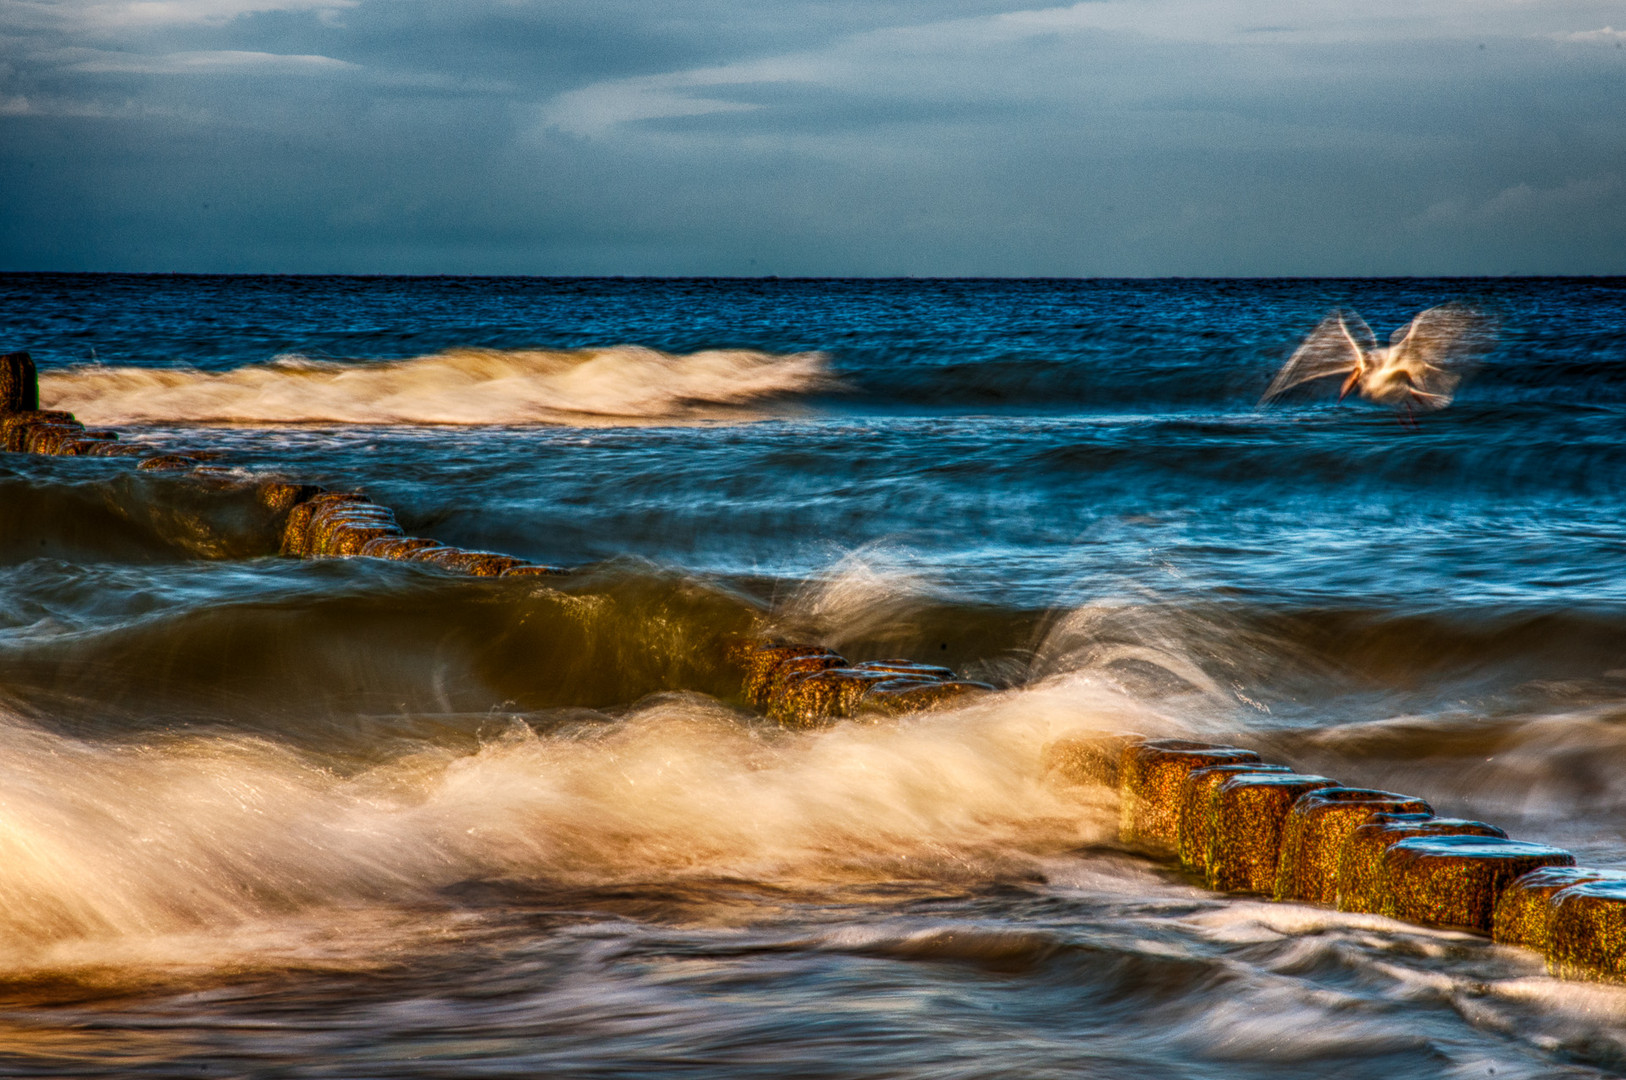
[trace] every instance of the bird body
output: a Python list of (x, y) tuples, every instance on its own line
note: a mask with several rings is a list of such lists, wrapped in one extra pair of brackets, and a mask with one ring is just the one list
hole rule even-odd
[(1293, 353), (1266, 390), (1261, 405), (1303, 382), (1344, 374), (1339, 401), (1353, 391), (1370, 401), (1411, 411), (1442, 409), (1450, 403), (1467, 367), (1488, 340), (1491, 323), (1486, 317), (1465, 305), (1449, 304), (1424, 310), (1392, 335), (1389, 346), (1379, 346), (1370, 328), (1358, 314), (1340, 310), (1330, 312)]

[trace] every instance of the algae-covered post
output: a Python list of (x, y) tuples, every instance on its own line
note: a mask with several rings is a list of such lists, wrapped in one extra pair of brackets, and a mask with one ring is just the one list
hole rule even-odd
[(1282, 836), (1290, 809), (1301, 796), (1313, 790), (1337, 787), (1337, 781), (1318, 775), (1259, 773), (1233, 777), (1222, 782), (1209, 797), (1208, 885), (1219, 890), (1271, 894), (1277, 879)]
[(1352, 831), (1344, 843), (1339, 859), (1336, 907), (1341, 911), (1380, 914), (1393, 914), (1388, 905), (1387, 882), (1384, 872), (1383, 857), (1389, 846), (1411, 837), (1467, 835), (1506, 838), (1506, 833), (1498, 827), (1481, 822), (1454, 818), (1440, 818), (1425, 814), (1401, 814), (1379, 813)]
[(1208, 850), (1212, 836), (1212, 820), (1207, 809), (1213, 793), (1222, 783), (1236, 776), (1246, 774), (1283, 774), (1293, 772), (1287, 765), (1257, 763), (1253, 764), (1231, 764), (1208, 766), (1191, 771), (1182, 783), (1178, 821), (1178, 856), (1184, 867), (1206, 878), (1208, 870)]
[(1146, 741), (1143, 736), (1110, 731), (1089, 730), (1075, 733), (1046, 745), (1041, 752), (1040, 770), (1043, 775), (1056, 777), (1069, 785), (1095, 785), (1116, 789), (1119, 784), (1119, 767), (1123, 750), (1129, 745)]
[(1177, 849), (1179, 798), (1185, 778), (1196, 769), (1219, 764), (1260, 763), (1259, 754), (1247, 749), (1186, 740), (1162, 739), (1126, 746), (1118, 768), (1121, 799), (1120, 838), (1123, 842), (1173, 852)]
[(1626, 982), (1626, 881), (1600, 880), (1566, 888), (1554, 896), (1548, 926), (1547, 959), (1549, 972), (1561, 977)]
[(1339, 856), (1352, 830), (1380, 813), (1409, 814), (1433, 814), (1432, 808), (1423, 800), (1380, 790), (1336, 787), (1315, 790), (1301, 797), (1292, 807), (1284, 831), (1274, 897), (1278, 900), (1302, 900), (1332, 905), (1337, 897)]
[(36, 367), (29, 353), (24, 350), (0, 355), (0, 413), (38, 411), (39, 405)]
[(1549, 846), (1499, 838), (1460, 836), (1410, 837), (1389, 847), (1382, 858), (1394, 916), (1408, 920), (1469, 929), (1490, 934), (1495, 906), (1503, 891), (1523, 874), (1542, 867), (1575, 865), (1571, 853)]
[(728, 647), (728, 659), (741, 673), (742, 695), (749, 704), (762, 708), (784, 728), (807, 729), (822, 727), (833, 720), (863, 715), (871, 716), (926, 711), (995, 689), (988, 684), (960, 679), (950, 669), (907, 660), (894, 659), (853, 663), (824, 646), (768, 640), (743, 640)]
[(1523, 875), (1503, 892), (1494, 909), (1492, 924), (1492, 938), (1499, 943), (1523, 946), (1545, 952), (1548, 947), (1550, 922), (1555, 895), (1574, 886), (1599, 881), (1626, 881), (1626, 873), (1577, 867), (1543, 867)]

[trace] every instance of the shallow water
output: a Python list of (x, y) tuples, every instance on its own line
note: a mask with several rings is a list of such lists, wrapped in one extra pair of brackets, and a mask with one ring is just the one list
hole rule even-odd
[[(1028, 282), (223, 278), (0, 276), (8, 348), (30, 348), (42, 367), (42, 401), (146, 441), (218, 451), (239, 476), (288, 476), (371, 493), (413, 533), (575, 568), (570, 578), (483, 580), (374, 560), (287, 561), (254, 499), (108, 461), (0, 455), (0, 1065), (6, 1075), (319, 1076), (565, 1075), (1282, 1077), (1595, 1076), (1626, 1072), (1626, 990), (1548, 980), (1536, 954), (1366, 916), (1210, 894), (1171, 869), (1117, 849), (1111, 793), (1056, 784), (1039, 766), (1050, 740), (1089, 727), (1233, 739), (1307, 771), (1424, 796), (1442, 813), (1482, 818), (1598, 865), (1626, 868), (1626, 534), (1617, 493), (1626, 479), (1626, 281), (1608, 280)], [(1422, 308), (1453, 299), (1493, 312), (1500, 334), (1451, 408), (1414, 419), (1311, 390), (1258, 410), (1269, 377), (1329, 307), (1359, 309), (1382, 338)], [(761, 632), (824, 642), (856, 660), (900, 656), (943, 664), (1001, 689), (962, 709), (804, 733), (778, 730), (744, 705), (721, 653), (734, 636)]]

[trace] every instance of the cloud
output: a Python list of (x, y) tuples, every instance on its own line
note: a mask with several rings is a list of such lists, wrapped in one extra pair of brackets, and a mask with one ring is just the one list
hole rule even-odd
[(1430, 223), (1477, 223), (1518, 222), (1551, 215), (1582, 215), (1591, 208), (1605, 202), (1623, 189), (1620, 177), (1613, 173), (1578, 179), (1547, 187), (1523, 183), (1507, 186), (1484, 200), (1450, 199), (1431, 204), (1423, 213), (1423, 220)]
[(331, 16), (342, 10), (357, 7), (362, 0), (116, 0), (112, 3), (104, 0), (5, 0), (0, 6), (0, 25), (38, 29), (48, 27), (93, 27), (104, 32), (121, 28), (145, 29), (169, 26), (221, 26), (248, 15), (272, 12), (309, 12)]
[(568, 133), (587, 136), (603, 135), (618, 125), (648, 120), (700, 116), (725, 112), (748, 111), (761, 108), (760, 104), (735, 102), (702, 96), (689, 91), (709, 85), (741, 85), (728, 82), (708, 84), (700, 73), (684, 75), (622, 80), (604, 83), (560, 95), (543, 110), (543, 126)]
[(1569, 42), (1588, 43), (1612, 43), (1618, 46), (1626, 42), (1626, 30), (1615, 30), (1611, 25), (1600, 29), (1555, 35), (1558, 40)]
[(321, 55), (293, 55), (237, 50), (181, 52), (150, 56), (131, 53), (101, 53), (94, 58), (79, 61), (68, 66), (70, 70), (89, 73), (176, 74), (250, 73), (261, 74), (308, 74), (357, 69), (359, 65)]
[[(1010, 100), (1099, 106), (1142, 94), (1156, 81), (1183, 82), (1196, 88), (1212, 73), (1230, 82), (1291, 81), (1290, 52), (1332, 47), (1345, 51), (1329, 65), (1334, 74), (1363, 67), (1368, 75), (1392, 63), (1372, 63), (1371, 53), (1389, 44), (1402, 47), (1462, 37), (1463, 31), (1439, 5), (1417, 5), (1405, 0), (1373, 0), (1356, 10), (1329, 0), (1257, 0), (1245, 5), (1218, 5), (1198, 0), (1089, 0), (1064, 6), (1012, 10), (865, 30), (800, 49), (705, 66), (596, 82), (558, 94), (542, 108), (542, 126), (577, 135), (603, 137), (619, 126), (659, 120), (753, 112), (784, 100), (786, 89), (889, 100), (990, 103)], [(1520, 34), (1525, 23), (1516, 19), (1501, 27), (1491, 22), (1472, 31)], [(1189, 67), (1170, 72), (1160, 61), (1177, 53)], [(1228, 49), (1256, 64), (1250, 71), (1231, 62)], [(1152, 62), (1125, 66), (1121, 60), (1136, 53)]]
[(1098, 27), (1103, 21), (1100, 3), (1084, 3), (1065, 8), (1024, 11), (871, 31), (842, 38), (822, 48), (667, 73), (599, 82), (558, 95), (542, 111), (543, 126), (578, 135), (603, 136), (619, 125), (642, 121), (756, 111), (766, 105), (709, 92), (734, 92), (791, 87), (884, 89), (891, 97), (943, 92), (943, 73), (957, 67), (960, 74), (977, 69), (996, 77), (975, 86), (976, 95), (999, 93), (1001, 82), (988, 60), (990, 51), (1026, 40), (1049, 39)]
[(0, 117), (39, 117), (124, 120), (164, 118), (200, 123), (209, 120), (208, 114), (200, 110), (183, 110), (126, 99), (112, 102), (67, 98), (46, 94), (22, 95), (0, 95)]
[(1615, 50), (1565, 43), (1575, 29), (1618, 21), (1618, 0), (1366, 0), (1251, 0), (1229, 5), (1203, 0), (777, 0), (456, 0), (0, 0), (0, 186), (8, 195), (0, 267), (398, 272), (972, 274), (1620, 272), (1626, 132), (1607, 122), (1618, 78)]

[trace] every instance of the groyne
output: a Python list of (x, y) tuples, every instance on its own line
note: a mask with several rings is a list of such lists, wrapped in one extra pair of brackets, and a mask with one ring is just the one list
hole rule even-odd
[[(1501, 943), (1541, 951), (1554, 976), (1626, 982), (1626, 874), (1582, 867), (1562, 849), (1514, 839), (1492, 824), (1438, 816), (1427, 800), (1403, 793), (1343, 786), (1335, 778), (1298, 772), (1244, 747), (1100, 731), (1070, 736), (1046, 747), (1041, 765), (1052, 783), (1105, 786), (1120, 796), (1120, 842), (1139, 852), (1177, 865), (1215, 891), (1333, 907), (1481, 934)], [(27, 353), (0, 355), (0, 450), (17, 453), (128, 459), (135, 469), (194, 479), (212, 490), (252, 491), (273, 524), (268, 548), (290, 558), (382, 558), (478, 577), (551, 577), (571, 572), (496, 552), (471, 550), (408, 534), (390, 510), (360, 491), (337, 491), (291, 479), (245, 479), (208, 451), (131, 442), (114, 430), (88, 429), (70, 413), (40, 409), (35, 368)], [(961, 678), (948, 668), (905, 660), (854, 661), (816, 643), (763, 638), (736, 640), (728, 653), (739, 674), (739, 699), (781, 726), (798, 730), (921, 711), (971, 700), (994, 687)]]
[[(284, 556), (303, 558), (365, 557), (416, 563), (459, 574), (502, 578), (568, 575), (568, 568), (538, 564), (497, 552), (466, 549), (406, 533), (391, 510), (360, 491), (333, 491), (319, 485), (282, 480), (245, 481), (221, 465), (214, 452), (125, 443), (116, 430), (88, 430), (69, 412), (39, 410), (36, 368), (26, 351), (0, 355), (0, 450), (61, 456), (128, 457), (140, 469), (194, 478), (221, 492), (253, 487), (256, 500), (269, 512), (273, 534), (266, 546)], [(931, 709), (971, 694), (992, 691), (988, 684), (961, 679), (951, 669), (899, 659), (854, 663), (822, 646), (794, 644), (775, 639), (734, 641), (727, 656), (740, 672), (742, 698), (786, 728), (808, 728), (855, 716), (896, 714)]]
[(319, 485), (275, 480), (255, 482), (234, 480), (213, 452), (127, 443), (113, 430), (88, 430), (70, 413), (38, 409), (37, 373), (28, 352), (0, 355), (0, 450), (62, 456), (130, 458), (138, 470), (183, 473), (226, 488), (255, 487), (263, 505), (275, 513), (275, 546), (283, 555), (307, 558), (365, 556), (433, 565), (449, 571), (477, 576), (548, 576), (568, 573), (564, 568), (540, 565), (496, 552), (468, 550), (427, 538), (408, 536), (391, 511), (359, 491), (331, 491)]

